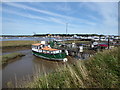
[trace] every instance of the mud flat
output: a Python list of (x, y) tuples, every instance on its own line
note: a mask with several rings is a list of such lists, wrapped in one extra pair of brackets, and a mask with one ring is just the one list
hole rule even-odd
[(2, 50), (2, 52), (6, 52), (13, 51), (21, 50), (30, 49), (31, 48), (31, 44), (39, 42), (37, 41), (0, 41), (1, 44), (2, 42), (2, 45), (0, 47)]
[(16, 60), (16, 58), (19, 58), (26, 55), (22, 54), (23, 53), (11, 53), (9, 54), (8, 54), (0, 56), (1, 60), (0, 61), (0, 65), (4, 65), (8, 63)]

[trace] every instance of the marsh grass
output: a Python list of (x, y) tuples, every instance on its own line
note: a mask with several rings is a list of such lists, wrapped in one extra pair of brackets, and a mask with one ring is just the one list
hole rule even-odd
[(19, 87), (22, 88), (120, 88), (120, 82), (118, 81), (119, 77), (119, 71), (120, 65), (118, 64), (119, 58), (120, 48), (115, 48), (111, 50), (106, 50), (98, 53), (94, 56), (90, 58), (87, 60), (80, 60), (75, 62), (71, 64), (66, 63), (61, 67), (57, 68), (54, 72), (50, 73), (44, 73), (44, 75), (35, 77), (33, 81), (25, 84)]
[(1, 59), (0, 62), (1, 65), (6, 64), (12, 61), (14, 60), (12, 59), (16, 59), (14, 58), (25, 56), (24, 54), (20, 53), (10, 53), (12, 54), (8, 54), (0, 56)]
[(85, 65), (90, 73), (90, 74), (88, 75), (92, 77), (90, 78), (94, 80), (93, 86), (98, 87), (113, 88), (118, 88), (120, 85), (120, 83), (118, 81), (119, 76), (119, 72), (120, 64), (117, 62), (119, 62), (119, 58), (120, 48), (116, 48), (112, 50), (106, 50), (102, 52), (97, 53), (96, 55), (86, 62), (85, 61)]
[(40, 41), (0, 41), (2, 44), (0, 47), (2, 50), (2, 52), (7, 52), (12, 51), (21, 50), (30, 49), (31, 48), (31, 44), (38, 43)]
[(1, 41), (2, 43), (2, 47), (10, 47), (21, 46), (30, 45), (34, 43), (37, 43), (39, 41)]

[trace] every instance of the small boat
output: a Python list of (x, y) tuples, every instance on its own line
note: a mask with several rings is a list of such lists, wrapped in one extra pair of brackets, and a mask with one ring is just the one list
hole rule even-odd
[(66, 58), (68, 54), (68, 51), (67, 50), (63, 50), (52, 48), (51, 47), (49, 44), (41, 43), (35, 43), (37, 44), (32, 44), (32, 54), (41, 58), (46, 59), (52, 60), (63, 61), (65, 62), (69, 59)]

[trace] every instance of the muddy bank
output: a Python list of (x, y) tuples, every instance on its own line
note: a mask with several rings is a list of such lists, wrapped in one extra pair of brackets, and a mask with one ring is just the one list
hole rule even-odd
[(8, 46), (2, 47), (2, 51), (3, 53), (6, 52), (15, 51), (24, 50), (31, 49), (31, 45), (24, 45), (20, 46)]
[(20, 50), (31, 49), (31, 45), (34, 43), (37, 43), (39, 41), (2, 41), (1, 44), (2, 42), (2, 46), (0, 46), (0, 47), (2, 50), (2, 52), (17, 51)]
[[(16, 52), (25, 54), (25, 56), (18, 58), (17, 59), (17, 60), (4, 66), (3, 68), (2, 66), (2, 75), (3, 75), (2, 79), (3, 87), (6, 88), (7, 88), (7, 85), (5, 85), (10, 83), (6, 83), (10, 81), (13, 83), (14, 86), (16, 83), (15, 76), (17, 79), (17, 81), (26, 80), (28, 76), (28, 74), (31, 78), (35, 73), (40, 72), (41, 75), (45, 72), (49, 73), (50, 72), (54, 71), (57, 67), (57, 66), (61, 65), (60, 66), (64, 63), (62, 62), (50, 61), (37, 57), (33, 55), (32, 54), (31, 48), (30, 50), (28, 50), (14, 51)], [(11, 53), (15, 53), (13, 52), (8, 52)]]
[(19, 53), (10, 53), (12, 54), (8, 54), (0, 56), (2, 59), (0, 63), (2, 65), (4, 65), (14, 61), (18, 59), (16, 58), (19, 58), (23, 56), (25, 56), (25, 54)]

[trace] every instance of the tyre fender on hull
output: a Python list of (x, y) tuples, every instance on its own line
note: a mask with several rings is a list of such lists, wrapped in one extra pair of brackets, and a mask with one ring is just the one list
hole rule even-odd
[(66, 58), (64, 58), (63, 61), (64, 62), (68, 61), (68, 59)]

